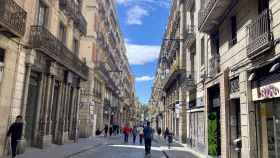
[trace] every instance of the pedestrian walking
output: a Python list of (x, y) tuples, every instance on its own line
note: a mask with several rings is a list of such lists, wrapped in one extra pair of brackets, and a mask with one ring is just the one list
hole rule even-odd
[(164, 137), (165, 141), (166, 139), (170, 132), (169, 133), (169, 128), (167, 127), (164, 133)]
[(159, 128), (158, 126), (157, 131), (158, 136), (160, 136), (162, 131), (160, 127)]
[(144, 131), (144, 135), (145, 147), (145, 154), (147, 155), (151, 153), (151, 144), (153, 137), (153, 130), (150, 126), (150, 122), (147, 122), (147, 126), (145, 127), (143, 131)]
[(109, 125), (105, 124), (104, 131), (104, 136), (107, 137), (108, 131), (108, 126)]
[(23, 123), (22, 119), (23, 119), (21, 115), (18, 115), (16, 118), (16, 120), (9, 128), (7, 135), (7, 137), (11, 137), (11, 144), (12, 154), (12, 158), (15, 158), (16, 157), (17, 145), (21, 138), (22, 134), (23, 127)]
[(130, 129), (128, 126), (129, 125), (125, 125), (123, 129), (124, 139), (124, 143), (128, 143), (128, 141)]
[(132, 131), (133, 139), (133, 144), (135, 144), (137, 135), (138, 133), (137, 128), (138, 127), (134, 126)]
[(109, 134), (111, 138), (113, 131), (113, 126), (111, 125), (109, 129)]
[(142, 145), (144, 135), (143, 128), (141, 125), (139, 128), (138, 126), (139, 138), (139, 143)]

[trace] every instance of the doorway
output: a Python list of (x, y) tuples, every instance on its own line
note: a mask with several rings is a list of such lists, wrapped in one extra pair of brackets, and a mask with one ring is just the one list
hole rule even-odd
[(211, 156), (220, 156), (221, 154), (221, 140), (220, 121), (220, 89), (219, 85), (217, 85), (210, 88), (209, 87), (208, 94), (209, 102), (208, 115), (208, 154)]
[(35, 138), (34, 136), (35, 134), (36, 118), (38, 114), (37, 112), (38, 104), (38, 99), (39, 85), (40, 83), (39, 78), (39, 74), (31, 72), (30, 80), (28, 90), (28, 94), (26, 110), (25, 117), (26, 124), (25, 129), (25, 135), (26, 141), (28, 146), (35, 145)]
[(239, 98), (237, 99), (231, 99), (230, 104), (230, 116), (229, 120), (230, 132), (230, 142), (231, 140), (230, 147), (231, 151), (230, 152), (231, 158), (241, 158), (241, 151), (240, 140), (239, 143), (233, 143), (235, 142), (239, 139), (241, 138), (241, 131), (240, 114), (240, 100)]
[(260, 150), (259, 154), (262, 155), (259, 157), (279, 158), (280, 156), (280, 100), (278, 99), (274, 100), (263, 102), (257, 105), (256, 109), (257, 109), (258, 116), (257, 123), (259, 125), (258, 129), (258, 144), (260, 144), (259, 148)]

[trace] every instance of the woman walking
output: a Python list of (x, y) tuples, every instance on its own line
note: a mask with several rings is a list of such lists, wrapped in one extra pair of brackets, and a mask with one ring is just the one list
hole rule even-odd
[(143, 131), (143, 127), (141, 126), (138, 127), (139, 137), (139, 143), (142, 145), (144, 133)]

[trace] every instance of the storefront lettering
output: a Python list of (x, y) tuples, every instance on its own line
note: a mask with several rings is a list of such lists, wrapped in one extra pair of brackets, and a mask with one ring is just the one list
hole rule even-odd
[(258, 98), (272, 98), (278, 96), (280, 94), (280, 90), (276, 87), (274, 85), (270, 85), (265, 87), (260, 88), (258, 95)]

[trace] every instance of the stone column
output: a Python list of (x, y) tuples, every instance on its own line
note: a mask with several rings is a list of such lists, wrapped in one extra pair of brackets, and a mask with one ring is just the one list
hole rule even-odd
[(50, 99), (50, 103), (48, 113), (48, 124), (47, 128), (48, 126), (47, 134), (50, 135), (51, 135), (52, 125), (52, 116), (53, 108), (52, 110), (53, 104), (53, 99), (55, 84), (55, 79), (53, 76), (52, 80), (51, 89)]
[(223, 74), (220, 80), (220, 98), (221, 102), (220, 107), (220, 119), (221, 137), (221, 156), (225, 158), (228, 158), (229, 156), (230, 146), (229, 127), (229, 97), (230, 99), (229, 92), (229, 71), (230, 70), (226, 69)]
[[(37, 105), (36, 118), (35, 123), (36, 121), (34, 128), (35, 128), (34, 133), (35, 142), (36, 141), (41, 139), (40, 127), (42, 124), (40, 123), (42, 123), (40, 119), (42, 114), (41, 111), (42, 106), (42, 102), (44, 82), (46, 76), (44, 74), (40, 74), (42, 75), (40, 81), (39, 85), (40, 84), (39, 88), (38, 97)], [(37, 141), (36, 144), (41, 146)]]
[(244, 69), (240, 74), (239, 78), (240, 90), (240, 102), (241, 132), (242, 147), (241, 150), (241, 157), (257, 157), (257, 148), (256, 131), (255, 120), (256, 122), (255, 113), (256, 113), (254, 104), (252, 101), (252, 94), (251, 81), (248, 81), (248, 72)]
[(75, 114), (76, 118), (75, 133), (75, 142), (78, 142), (79, 132), (78, 133), (79, 121), (79, 111), (80, 97), (80, 87), (78, 87), (77, 90), (77, 100), (76, 107), (77, 113)]
[(73, 123), (73, 119), (72, 118), (74, 114), (75, 103), (76, 93), (76, 88), (73, 88), (72, 96), (73, 97), (69, 99), (71, 99), (71, 104), (70, 102), (71, 105), (70, 118), (69, 122), (70, 120), (69, 127), (69, 131), (70, 133), (69, 132), (70, 140), (72, 135), (73, 135), (73, 129), (72, 131)]
[[(43, 125), (42, 134), (44, 135), (43, 138), (43, 143), (49, 142), (46, 144), (50, 144), (51, 142), (50, 138), (47, 137), (48, 133), (47, 132), (47, 124), (49, 123), (48, 119), (50, 112), (49, 114), (49, 109), (51, 105), (52, 101), (51, 97), (51, 93), (52, 89), (51, 90), (52, 82), (52, 76), (49, 74), (48, 73), (47, 82), (45, 96), (44, 108), (43, 112), (44, 112), (42, 123), (43, 121)], [(43, 144), (42, 144), (43, 146), (45, 145)]]
[(61, 110), (62, 106), (61, 106), (64, 94), (64, 83), (62, 82), (58, 83), (60, 84), (59, 91), (58, 103), (56, 115), (55, 133), (55, 136), (54, 136), (56, 143), (60, 144), (61, 142), (59, 140), (60, 134), (60, 130), (59, 128), (60, 124)]

